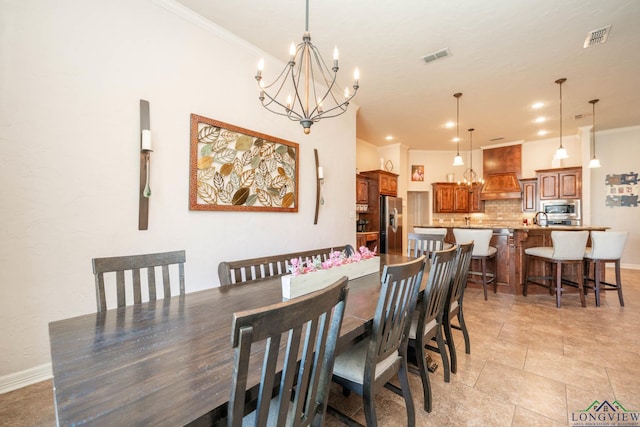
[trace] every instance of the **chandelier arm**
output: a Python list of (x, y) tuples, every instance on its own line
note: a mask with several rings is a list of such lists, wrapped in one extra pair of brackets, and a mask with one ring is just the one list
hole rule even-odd
[[(269, 98), (270, 102), (266, 103), (262, 103), (263, 107), (269, 111), (278, 115), (284, 116), (289, 118), (293, 121), (298, 121), (302, 119), (299, 114), (292, 110), (287, 108), (281, 103), (276, 99), (273, 98), (269, 95), (265, 93), (265, 96)], [(282, 112), (272, 108), (269, 106), (274, 103), (278, 105), (286, 112)], [(292, 113), (294, 116), (296, 117), (292, 117)]]
[[(294, 90), (294, 98), (292, 101), (291, 112), (297, 116), (301, 119), (306, 119), (307, 117), (302, 98), (300, 96), (300, 90), (299, 92), (301, 77), (302, 79), (302, 64), (304, 60), (304, 50), (302, 49), (301, 55), (296, 67), (297, 73), (295, 68), (291, 75), (291, 80)], [(295, 111), (296, 104), (302, 112), (302, 114)], [(302, 42), (299, 46), (304, 45)], [(297, 57), (297, 51), (296, 53), (296, 59)]]
[[(344, 113), (347, 109), (350, 102), (352, 98), (354, 98), (357, 92), (358, 88), (354, 86), (354, 93), (347, 98), (342, 103), (324, 111), (321, 115), (321, 118), (329, 118), (336, 117)], [(328, 114), (336, 110), (338, 109), (341, 111), (334, 114)]]
[(265, 104), (263, 100), (263, 106), (267, 106), (274, 102), (278, 105), (286, 109), (286, 107), (280, 103), (277, 99), (286, 81), (286, 76), (285, 78), (280, 85), (274, 96), (269, 95), (266, 91), (262, 91), (262, 97), (266, 96), (269, 100), (270, 101)]

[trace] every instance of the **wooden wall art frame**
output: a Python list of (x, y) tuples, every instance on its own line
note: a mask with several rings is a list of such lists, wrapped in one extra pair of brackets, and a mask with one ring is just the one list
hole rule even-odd
[(190, 165), (189, 210), (267, 211), (290, 212), (298, 212), (298, 178), (299, 144), (291, 142), (197, 115), (191, 113), (190, 140)]

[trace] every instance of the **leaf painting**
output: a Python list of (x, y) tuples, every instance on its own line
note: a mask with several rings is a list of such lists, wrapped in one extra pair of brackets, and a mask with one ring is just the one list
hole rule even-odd
[(298, 212), (298, 144), (261, 134), (208, 118), (191, 114), (190, 210), (234, 210)]

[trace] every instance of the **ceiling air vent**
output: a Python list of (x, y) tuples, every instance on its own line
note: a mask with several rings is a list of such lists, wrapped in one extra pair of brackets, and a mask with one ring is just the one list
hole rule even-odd
[(583, 47), (586, 48), (599, 44), (602, 44), (606, 42), (608, 38), (611, 29), (611, 25), (594, 30), (588, 32), (587, 36), (584, 43)]
[(450, 52), (449, 48), (445, 48), (431, 54), (425, 56), (420, 58), (426, 63), (429, 63), (436, 60), (451, 56), (451, 52)]

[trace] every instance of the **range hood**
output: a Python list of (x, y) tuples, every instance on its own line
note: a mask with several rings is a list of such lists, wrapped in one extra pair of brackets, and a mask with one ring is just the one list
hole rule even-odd
[(483, 177), (485, 182), (480, 194), (480, 200), (522, 199), (520, 183), (519, 179), (521, 174), (521, 143), (511, 145), (487, 149), (483, 149)]
[(485, 182), (480, 194), (480, 199), (485, 200), (522, 199), (522, 197), (519, 179), (515, 172), (504, 172), (502, 173), (495, 173), (487, 175)]

